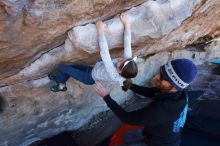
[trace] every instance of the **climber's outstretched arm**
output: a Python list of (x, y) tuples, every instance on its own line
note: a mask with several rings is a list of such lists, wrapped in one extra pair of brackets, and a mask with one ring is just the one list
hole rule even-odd
[(119, 86), (123, 86), (123, 82), (124, 80), (119, 74), (116, 68), (113, 63), (110, 55), (108, 46), (104, 31), (105, 31), (106, 25), (106, 24), (100, 21), (96, 23), (97, 32), (99, 45), (100, 49), (100, 55), (101, 57), (107, 72), (112, 81), (116, 81), (121, 85)]
[(125, 59), (132, 58), (132, 54), (131, 43), (131, 36), (130, 25), (128, 17), (129, 16), (125, 13), (121, 13), (120, 18), (124, 26), (124, 57)]

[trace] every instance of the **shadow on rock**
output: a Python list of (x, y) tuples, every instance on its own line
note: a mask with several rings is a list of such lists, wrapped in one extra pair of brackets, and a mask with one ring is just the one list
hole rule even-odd
[(4, 104), (3, 106), (4, 101), (3, 103), (3, 99), (0, 95), (0, 113), (4, 112), (3, 111), (3, 108)]
[(216, 66), (218, 67), (213, 68), (212, 73), (216, 75), (220, 75), (220, 65)]

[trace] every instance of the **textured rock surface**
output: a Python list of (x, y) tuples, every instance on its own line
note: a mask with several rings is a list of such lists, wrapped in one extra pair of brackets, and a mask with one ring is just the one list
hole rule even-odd
[[(194, 42), (201, 42), (204, 37), (208, 40), (219, 36), (220, 32), (219, 29), (220, 25), (219, 18), (220, 13), (218, 8), (220, 1), (207, 1), (207, 2), (199, 0), (183, 0), (178, 2), (174, 1), (164, 1), (148, 1), (139, 6), (135, 7), (128, 11), (131, 24), (132, 24), (132, 39), (134, 54), (140, 54), (144, 56), (164, 50), (171, 51), (185, 46)], [(2, 86), (21, 81), (40, 77), (54, 68), (54, 66), (60, 62), (75, 62), (79, 60), (91, 58), (89, 59), (93, 61), (86, 61), (87, 63), (94, 63), (96, 57), (90, 55), (95, 53), (97, 55), (98, 51), (95, 28), (94, 23), (81, 26), (73, 27), (73, 29), (68, 32), (68, 36), (64, 44), (50, 51), (35, 56), (28, 61), (24, 69), (20, 68), (20, 71), (16, 74), (0, 80), (0, 85)], [(122, 39), (122, 25), (117, 17), (106, 21), (108, 25), (107, 36), (110, 48), (116, 51), (121, 51), (116, 53), (121, 55)], [(6, 66), (3, 62), (2, 67)], [(14, 69), (9, 70), (13, 71)]]
[(17, 73), (21, 69), (28, 65), (39, 55), (43, 52), (47, 51), (52, 48), (58, 46), (65, 41), (65, 33), (74, 26), (96, 21), (96, 20), (105, 18), (110, 17), (123, 10), (127, 9), (144, 1), (145, 0), (107, 0), (103, 1), (99, 0), (30, 0), (14, 0), (16, 1), (8, 0), (1, 0), (0, 3), (0, 47), (1, 51), (0, 56), (0, 60), (1, 64), (0, 69), (0, 79), (11, 75)]
[[(0, 146), (5, 145), (23, 146), (56, 134), (66, 130), (75, 130), (86, 124), (92, 117), (98, 113), (107, 109), (104, 103), (97, 95), (94, 91), (91, 86), (86, 86), (71, 78), (67, 83), (68, 91), (61, 93), (51, 93), (48, 88), (53, 84), (47, 79), (46, 74), (54, 70), (59, 62), (72, 63), (77, 63), (94, 64), (99, 57), (95, 26), (92, 22), (105, 19), (108, 26), (106, 33), (112, 56), (116, 57), (122, 55), (122, 45), (123, 28), (118, 16), (111, 18), (122, 10), (128, 9), (129, 20), (131, 24), (133, 53), (136, 55), (142, 55), (145, 59), (139, 61), (139, 73), (134, 82), (140, 84), (146, 84), (153, 75), (157, 72), (160, 65), (173, 58), (185, 57), (191, 59), (200, 66), (200, 74), (192, 87), (194, 89), (205, 89), (208, 97), (215, 99), (219, 97), (219, 75), (213, 73), (212, 68), (216, 67), (207, 63), (213, 59), (219, 58), (220, 54), (220, 44), (217, 42), (209, 42), (219, 37), (220, 31), (220, 1), (216, 0), (178, 0), (159, 0), (155, 1), (147, 0), (142, 4), (137, 6), (136, 5), (144, 1), (126, 0), (108, 0), (104, 1), (94, 0), (87, 1), (43, 0), (28, 1), (24, 0), (17, 1), (1, 0), (0, 5), (0, 48), (0, 102), (3, 108), (0, 114)], [(134, 95), (130, 92), (124, 93), (117, 86), (104, 84), (111, 92), (112, 96), (121, 104), (126, 99)]]

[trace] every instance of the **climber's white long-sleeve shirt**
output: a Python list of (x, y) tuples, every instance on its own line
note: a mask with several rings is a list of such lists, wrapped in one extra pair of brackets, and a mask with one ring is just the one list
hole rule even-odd
[[(98, 40), (100, 49), (100, 54), (102, 61), (96, 63), (92, 71), (92, 76), (95, 81), (104, 81), (115, 82), (119, 83), (120, 86), (123, 86), (123, 82), (125, 79), (118, 73), (117, 68), (118, 59), (114, 59), (112, 60), (110, 55), (108, 46), (105, 35), (101, 35), (103, 36), (99, 36)], [(124, 57), (125, 59), (130, 58), (132, 57), (131, 42), (131, 34), (130, 30), (126, 30), (124, 33)]]

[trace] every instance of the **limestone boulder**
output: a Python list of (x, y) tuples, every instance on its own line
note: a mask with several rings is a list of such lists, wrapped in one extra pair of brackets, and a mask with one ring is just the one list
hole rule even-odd
[[(95, 26), (95, 22), (102, 19), (107, 25), (106, 35), (112, 58), (120, 57), (123, 53), (123, 27), (117, 14), (125, 10), (128, 14), (131, 25), (133, 55), (139, 55), (143, 58), (137, 61), (139, 69), (138, 76), (132, 81), (137, 84), (147, 85), (152, 77), (159, 71), (159, 67), (169, 60), (176, 58), (187, 58), (195, 62), (198, 66), (199, 70), (199, 74), (192, 86), (192, 89), (206, 90), (206, 98), (212, 97), (214, 99), (219, 99), (219, 78), (218, 69), (209, 62), (214, 59), (219, 59), (220, 53), (220, 45), (219, 41), (220, 29), (220, 1), (216, 0), (156, 0), (103, 0), (75, 1), (63, 0), (37, 0), (33, 1), (21, 0), (17, 1), (3, 0), (0, 3), (0, 75), (0, 145), (27, 146), (36, 141), (41, 140), (59, 133), (63, 131), (76, 130), (87, 124), (95, 116), (99, 113), (108, 110), (106, 105), (93, 89), (92, 86), (85, 85), (73, 79), (67, 81), (67, 92), (54, 93), (49, 90), (49, 87), (55, 84), (47, 78), (47, 74), (54, 71), (59, 63), (94, 65), (96, 61), (100, 59)], [(116, 101), (121, 104), (134, 96), (133, 92), (123, 92), (119, 86), (115, 84), (103, 83)]]
[[(220, 26), (219, 21), (219, 11), (218, 6), (220, 5), (218, 1), (207, 1), (207, 2), (199, 0), (183, 0), (178, 2), (174, 1), (148, 1), (127, 11), (131, 25), (133, 54), (144, 56), (164, 50), (171, 51), (179, 48), (183, 48), (189, 44), (207, 43), (212, 40), (219, 37), (220, 32), (219, 29)], [(65, 43), (46, 52), (43, 52), (35, 56), (31, 59), (26, 67), (22, 68), (15, 74), (2, 79), (0, 83), (1, 86), (8, 85), (14, 82), (20, 82), (27, 79), (38, 78), (45, 75), (56, 67), (57, 64), (62, 62), (73, 63), (78, 63), (80, 60), (87, 64), (94, 64), (98, 55), (98, 46), (95, 25), (94, 23), (87, 23), (89, 24), (74, 27), (68, 31), (66, 38)], [(122, 54), (123, 38), (123, 27), (118, 16), (117, 16), (104, 22), (108, 25), (106, 35), (110, 50), (114, 51), (113, 56), (119, 56)]]
[(18, 0), (14, 1), (8, 0), (1, 0), (0, 3), (0, 50), (1, 48), (0, 56), (0, 60), (1, 64), (0, 69), (0, 79), (4, 78), (17, 73), (23, 68), (27, 66), (37, 58), (40, 54), (60, 45), (63, 44), (66, 37), (66, 32), (73, 27), (79, 25), (83, 25), (87, 23), (95, 22), (95, 21), (108, 18), (120, 12), (130, 8), (143, 2), (145, 0), (103, 0), (105, 1), (97, 0), (76, 0), (72, 1), (68, 0), (36, 0), (32, 1), (28, 0)]

